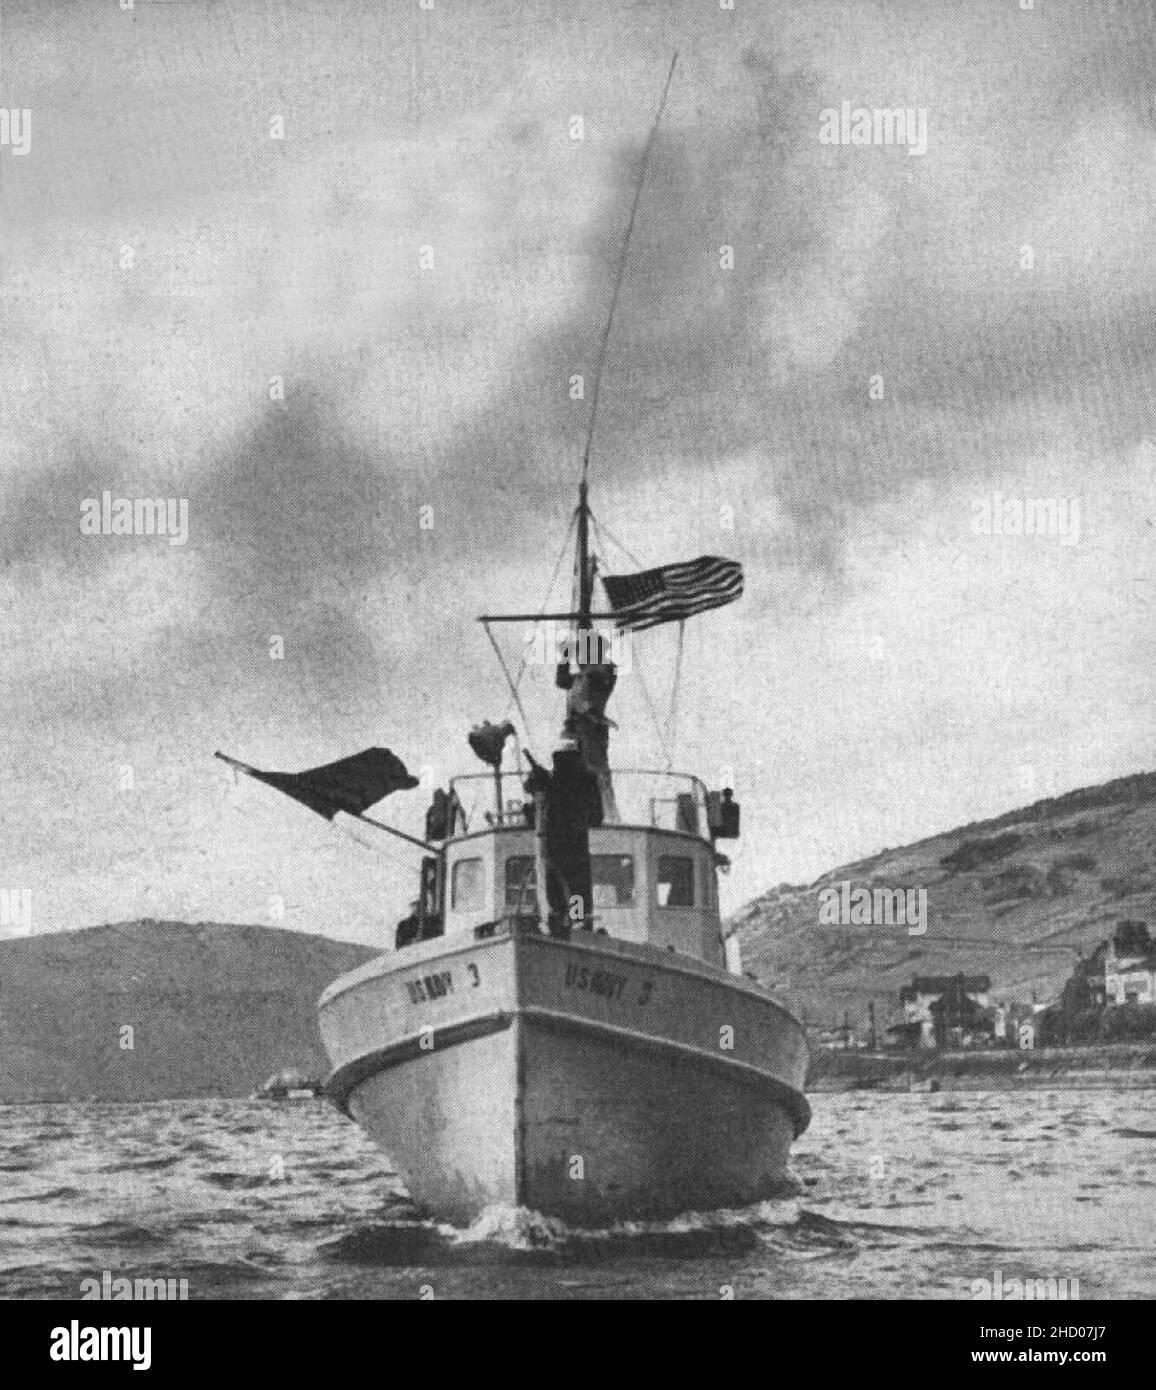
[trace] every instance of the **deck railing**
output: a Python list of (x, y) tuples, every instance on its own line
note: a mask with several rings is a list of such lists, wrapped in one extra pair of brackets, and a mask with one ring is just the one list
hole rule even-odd
[[(617, 815), (606, 824), (641, 825), (708, 837), (705, 785), (691, 774), (646, 769), (626, 768), (611, 772)], [(451, 788), (458, 798), (465, 821), (464, 831), (460, 821), (456, 833), (473, 833), (500, 825), (515, 827), (527, 824), (525, 806), (533, 801), (524, 791), (523, 783), (527, 773), (506, 772), (501, 775), (502, 812), (497, 811), (496, 777), (491, 772), (461, 774), (451, 780)]]

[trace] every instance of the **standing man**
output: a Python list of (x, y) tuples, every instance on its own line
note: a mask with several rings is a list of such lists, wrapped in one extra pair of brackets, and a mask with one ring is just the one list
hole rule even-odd
[(592, 640), (601, 644), (601, 638), (596, 633), (579, 633), (579, 658), (571, 672), (570, 659), (559, 663), (556, 670), (556, 685), (567, 692), (567, 712), (562, 737), (576, 742), (586, 767), (596, 778), (600, 795), (603, 821), (611, 824), (619, 819), (614, 794), (608, 756), (610, 727), (618, 727), (605, 716), (605, 708), (616, 683), (618, 673), (612, 661), (585, 663), (581, 660), (583, 644)]

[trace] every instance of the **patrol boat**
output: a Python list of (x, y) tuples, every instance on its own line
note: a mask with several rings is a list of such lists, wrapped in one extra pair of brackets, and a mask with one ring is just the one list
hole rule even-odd
[[(268, 773), (225, 759), (332, 819), (343, 812), (423, 849), (415, 909), (397, 927), (394, 949), (332, 983), (319, 1002), (320, 1031), (332, 1065), (325, 1091), (397, 1164), (415, 1201), (435, 1218), (466, 1225), (489, 1207), (527, 1208), (580, 1226), (745, 1205), (781, 1192), (791, 1144), (810, 1122), (803, 1090), (808, 1057), (803, 1027), (768, 991), (742, 973), (737, 940), (721, 931), (717, 874), (728, 863), (717, 844), (738, 837), (740, 809), (729, 787), (711, 791), (692, 774), (610, 766), (607, 704), (617, 679), (620, 636), (693, 617), (742, 595), (742, 567), (713, 555), (616, 577), (593, 547), (588, 477), (600, 375), (640, 191), (669, 85), (669, 74), (638, 182), (603, 340), (573, 522), (573, 584), (571, 611), (483, 617), (523, 726), (524, 742), (511, 722), (476, 726), (469, 742), (489, 770), (463, 774), (433, 794), (423, 839), (369, 818), (364, 811), (390, 792), (418, 785), (395, 754), (380, 747), (302, 774)], [(491, 630), (502, 622), (564, 625), (555, 682), (567, 693), (562, 738), (534, 758), (520, 693)], [(601, 579), (610, 608), (594, 611), (595, 579)], [(505, 746), (514, 737), (516, 766), (504, 768)]]
[(415, 1201), (439, 1219), (466, 1224), (491, 1205), (530, 1209), (580, 1225), (748, 1204), (782, 1191), (790, 1145), (810, 1121), (803, 1089), (808, 1057), (803, 1027), (767, 990), (742, 973), (737, 940), (721, 931), (717, 873), (726, 860), (717, 843), (738, 836), (740, 809), (729, 788), (711, 792), (695, 776), (664, 770), (610, 769), (605, 705), (616, 674), (598, 621), (609, 618), (616, 633), (686, 618), (735, 597), (737, 564), (711, 558), (603, 580), (612, 608), (595, 615), (586, 478), (576, 511), (575, 611), (547, 618), (574, 624), (557, 683), (568, 691), (563, 736), (549, 767), (518, 749), (519, 770), (501, 768), (512, 724), (476, 727), (469, 742), (492, 770), (465, 774), (437, 793), (430, 809), (416, 912), (399, 925), (396, 949), (335, 981), (320, 998), (320, 1031), (333, 1066), (326, 1093), (395, 1160)]
[[(647, 799), (652, 814), (592, 830), (593, 925), (562, 935), (548, 932), (527, 893), (526, 870), (535, 863), (534, 833), (515, 808), (481, 828), (464, 827), (447, 839), (438, 860), (440, 893), (449, 884), (443, 934), (394, 951), (335, 981), (320, 999), (320, 1030), (333, 1067), (326, 1091), (396, 1162), (415, 1201), (437, 1218), (465, 1225), (492, 1204), (526, 1208), (583, 1225), (748, 1204), (781, 1192), (790, 1145), (810, 1121), (803, 1088), (808, 1056), (802, 1027), (771, 994), (726, 964), (717, 903), (715, 854), (702, 784), (692, 777), (656, 775), (681, 790)], [(644, 784), (649, 774), (614, 774), (619, 787), (629, 777)], [(673, 804), (681, 813), (667, 824), (659, 811)]]

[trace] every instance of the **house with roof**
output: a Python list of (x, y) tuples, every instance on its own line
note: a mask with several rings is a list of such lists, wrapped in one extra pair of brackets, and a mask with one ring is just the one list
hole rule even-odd
[(1119, 924), (1104, 953), (1104, 995), (1106, 1003), (1118, 1005), (1129, 1003), (1149, 1004), (1156, 1003), (1156, 946), (1148, 932), (1146, 923), (1127, 921)]
[(927, 1048), (965, 1047), (992, 1041), (996, 1014), (990, 1007), (990, 978), (985, 975), (970, 976), (960, 974), (953, 976), (917, 976), (899, 992), (904, 1021), (887, 1031), (909, 1045)]
[(1127, 1003), (1149, 1004), (1156, 1003), (1156, 954), (1135, 958), (1117, 958), (1110, 952), (1105, 961), (1105, 994), (1107, 1003), (1119, 1005)]

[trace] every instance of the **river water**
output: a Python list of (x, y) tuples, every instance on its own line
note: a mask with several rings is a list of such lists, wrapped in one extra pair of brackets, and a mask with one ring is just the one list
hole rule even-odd
[(77, 1298), (86, 1277), (187, 1279), (189, 1299), (458, 1298), (973, 1298), (980, 1280), (1077, 1279), (1079, 1299), (1156, 1297), (1156, 1091), (1066, 1090), (981, 1093), (815, 1095), (812, 1127), (796, 1146), (791, 1164), (799, 1195), (739, 1211), (689, 1214), (674, 1220), (581, 1233), (529, 1213), (492, 1209), (464, 1233), (416, 1219), (384, 1157), (324, 1102), (183, 1101), (140, 1105), (55, 1105), (0, 1108), (0, 1298)]

